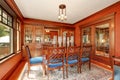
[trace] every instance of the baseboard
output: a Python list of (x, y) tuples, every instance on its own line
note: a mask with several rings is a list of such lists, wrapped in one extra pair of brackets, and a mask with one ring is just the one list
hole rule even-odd
[(112, 66), (107, 65), (97, 61), (93, 60), (91, 60), (92, 63), (102, 67), (103, 68), (104, 68), (111, 71), (114, 70), (110, 67)]

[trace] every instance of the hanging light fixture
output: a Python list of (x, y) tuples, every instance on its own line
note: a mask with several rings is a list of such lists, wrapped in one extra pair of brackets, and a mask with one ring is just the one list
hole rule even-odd
[(59, 7), (59, 14), (58, 19), (62, 21), (67, 20), (66, 11), (66, 5), (64, 4), (60, 4)]

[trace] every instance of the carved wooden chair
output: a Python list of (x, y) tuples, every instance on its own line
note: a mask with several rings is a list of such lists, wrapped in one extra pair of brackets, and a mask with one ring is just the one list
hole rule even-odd
[(63, 73), (63, 78), (65, 78), (64, 68), (64, 64), (65, 54), (66, 50), (65, 47), (61, 47), (53, 48), (55, 47), (52, 47), (48, 48), (48, 53), (46, 57), (47, 63), (46, 64), (47, 68), (46, 69), (48, 77), (49, 80), (49, 71), (52, 70), (57, 69), (61, 69), (62, 67)]
[(75, 46), (73, 47), (69, 47), (67, 48), (66, 61), (66, 76), (68, 79), (68, 66), (77, 66), (77, 70), (79, 74), (79, 61), (80, 57), (79, 59), (80, 51), (80, 47)]
[(27, 55), (28, 67), (28, 75), (29, 77), (30, 67), (33, 66), (38, 65), (42, 65), (43, 71), (43, 76), (45, 73), (45, 65), (43, 63), (43, 57), (42, 56), (36, 57), (32, 57), (30, 51), (29, 46), (25, 46), (25, 48)]
[(81, 68), (82, 64), (87, 63), (89, 64), (89, 71), (91, 68), (91, 57), (92, 49), (92, 45), (84, 45), (81, 47), (80, 60), (80, 71), (81, 73)]

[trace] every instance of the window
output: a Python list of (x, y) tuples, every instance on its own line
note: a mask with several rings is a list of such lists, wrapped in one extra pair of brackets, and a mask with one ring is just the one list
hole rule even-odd
[(9, 56), (12, 52), (13, 54), (13, 39), (12, 41), (13, 35), (12, 37), (13, 33), (13, 29), (1, 23), (0, 24), (0, 59), (5, 58), (3, 57)]
[(13, 54), (13, 30), (12, 26), (13, 22), (11, 15), (9, 15), (0, 5), (0, 61), (9, 56), (12, 54)]
[(17, 21), (17, 51), (20, 51), (20, 46), (21, 42), (19, 41), (21, 41), (20, 34), (21, 33), (20, 30), (21, 30), (20, 27), (20, 23), (21, 22)]
[(2, 23), (7, 25), (11, 27), (12, 27), (12, 23), (13, 21), (11, 15), (10, 15), (4, 10), (2, 10), (4, 9), (0, 7), (0, 22), (2, 22)]

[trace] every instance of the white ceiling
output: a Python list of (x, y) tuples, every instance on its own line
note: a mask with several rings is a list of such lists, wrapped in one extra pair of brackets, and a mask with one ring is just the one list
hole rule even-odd
[(68, 23), (72, 24), (85, 18), (97, 12), (98, 11), (103, 9), (119, 1), (120, 1), (120, 0), (14, 0), (21, 12), (25, 18), (30, 18), (37, 19), (46, 20), (50, 21), (61, 22), (61, 21), (58, 20), (58, 16), (59, 6), (61, 4), (66, 4), (66, 8), (67, 20), (65, 21), (63, 21), (63, 23)]

